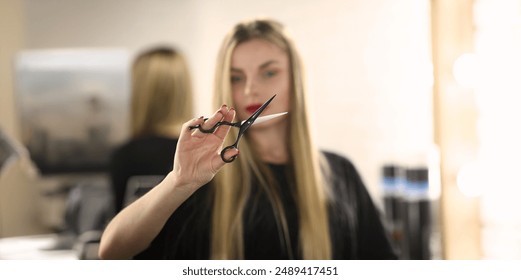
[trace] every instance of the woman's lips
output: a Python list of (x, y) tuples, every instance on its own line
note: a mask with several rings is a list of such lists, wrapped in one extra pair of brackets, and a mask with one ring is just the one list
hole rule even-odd
[(253, 114), (256, 110), (262, 106), (262, 104), (253, 104), (255, 105), (251, 105), (246, 107), (246, 111), (250, 113), (251, 114)]

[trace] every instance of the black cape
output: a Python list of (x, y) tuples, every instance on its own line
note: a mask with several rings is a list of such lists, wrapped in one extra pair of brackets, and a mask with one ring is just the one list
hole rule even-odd
[[(387, 234), (382, 223), (380, 212), (375, 206), (369, 194), (353, 164), (346, 158), (334, 153), (323, 152), (331, 167), (333, 194), (329, 205), (330, 229), (333, 253), (333, 259), (396, 259)], [(301, 259), (298, 238), (298, 216), (295, 202), (287, 180), (286, 172), (289, 167), (285, 165), (270, 165), (281, 186), (281, 195), (288, 223), (291, 249), (289, 253), (279, 234), (272, 209), (266, 196), (257, 186), (252, 186), (252, 193), (244, 214), (244, 233), (245, 259), (263, 259), (267, 260), (284, 259)], [(202, 187), (175, 211), (166, 223), (162, 230), (147, 249), (136, 256), (135, 259), (208, 259), (210, 254), (211, 206), (212, 202), (211, 183)]]

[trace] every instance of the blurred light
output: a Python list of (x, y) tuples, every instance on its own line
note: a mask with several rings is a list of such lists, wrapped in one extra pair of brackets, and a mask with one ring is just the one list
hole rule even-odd
[(476, 85), (478, 77), (478, 62), (477, 58), (475, 54), (466, 53), (457, 58), (453, 66), (453, 74), (455, 79), (458, 84), (464, 87), (469, 88), (474, 88)]
[(16, 61), (17, 68), (27, 71), (59, 71), (84, 69), (95, 70), (118, 70), (116, 71), (126, 70), (128, 67), (130, 53), (124, 49), (113, 49), (109, 48), (91, 49), (80, 49), (60, 49), (38, 50), (21, 51), (17, 56)]
[(482, 175), (484, 174), (482, 168), (476, 163), (474, 162), (463, 165), (458, 172), (457, 177), (457, 185), (459, 189), (465, 196), (470, 197), (478, 197), (483, 193), (486, 182)]

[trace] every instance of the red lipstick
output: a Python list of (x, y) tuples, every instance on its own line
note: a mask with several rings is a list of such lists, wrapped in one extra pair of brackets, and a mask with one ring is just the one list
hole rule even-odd
[(246, 107), (246, 111), (247, 111), (251, 114), (253, 114), (256, 110), (262, 106), (262, 104), (252, 104), (254, 105), (250, 105)]

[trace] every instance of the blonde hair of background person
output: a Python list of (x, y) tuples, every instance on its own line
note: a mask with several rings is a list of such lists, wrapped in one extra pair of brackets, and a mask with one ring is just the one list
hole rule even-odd
[(184, 57), (176, 49), (165, 47), (157, 47), (142, 53), (136, 58), (132, 67), (132, 88), (131, 111), (131, 135), (133, 138), (145, 135), (161, 135), (173, 137), (178, 137), (180, 132), (180, 128), (185, 121), (193, 117), (193, 111), (192, 90), (190, 73)]
[(117, 148), (111, 156), (110, 171), (114, 200), (114, 211), (119, 212), (126, 204), (127, 185), (130, 178), (134, 176), (147, 175), (162, 176), (167, 174), (172, 168), (172, 158), (174, 154), (182, 123), (193, 116), (192, 86), (189, 70), (184, 57), (180, 51), (170, 46), (157, 46), (143, 51), (137, 55), (132, 66), (132, 87), (130, 123), (131, 133), (130, 139)]
[[(291, 83), (289, 124), (287, 128), (289, 137), (287, 144), (290, 162), (294, 166), (293, 179), (296, 183), (299, 220), (300, 243), (303, 259), (331, 259), (331, 243), (329, 231), (327, 207), (328, 193), (321, 171), (318, 151), (313, 144), (309, 126), (306, 96), (300, 59), (295, 47), (281, 24), (267, 19), (239, 24), (225, 38), (218, 57), (215, 81), (215, 106), (222, 104), (233, 104), (230, 81), (231, 56), (236, 46), (242, 42), (257, 38), (271, 42), (287, 53), (290, 63)], [(213, 258), (218, 259), (241, 258), (243, 250), (242, 233), (242, 216), (252, 178), (257, 176), (275, 208), (275, 214), (282, 229), (284, 238), (288, 241), (287, 225), (282, 205), (274, 186), (276, 180), (248, 142), (248, 136), (241, 143), (238, 163), (231, 164), (218, 173), (214, 181), (216, 183), (213, 213), (211, 252)], [(235, 135), (229, 134), (227, 139), (231, 142)], [(328, 168), (324, 164), (322, 168)]]

